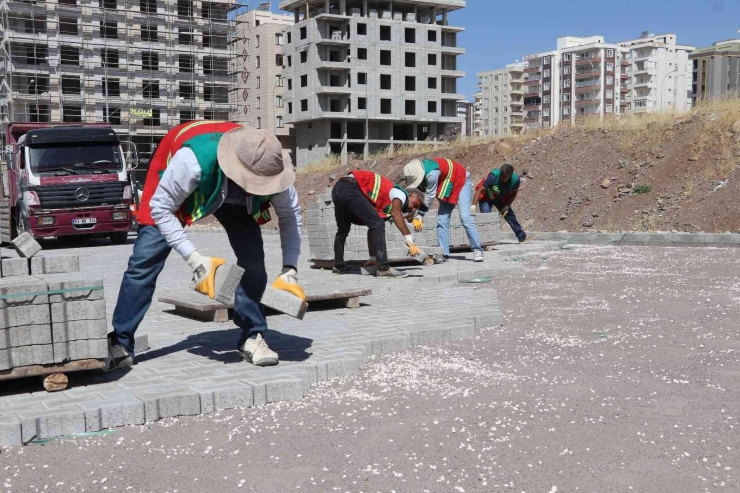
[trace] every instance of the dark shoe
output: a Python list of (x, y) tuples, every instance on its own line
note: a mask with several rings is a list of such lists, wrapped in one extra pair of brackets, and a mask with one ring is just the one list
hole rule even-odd
[(128, 367), (133, 366), (134, 362), (133, 357), (124, 347), (119, 344), (111, 344), (109, 336), (109, 352), (108, 356), (105, 360), (105, 365), (102, 371), (107, 372)]
[(408, 277), (408, 273), (399, 271), (391, 267), (386, 271), (378, 271), (376, 274), (376, 278), (387, 279), (397, 279), (404, 278)]
[(344, 265), (345, 266), (334, 267), (332, 270), (332, 274), (337, 276), (346, 274), (350, 273), (352, 269), (348, 266)]
[(441, 255), (443, 256), (435, 256), (435, 259), (434, 257), (435, 264), (439, 264), (446, 263), (449, 259), (449, 257), (447, 256)]

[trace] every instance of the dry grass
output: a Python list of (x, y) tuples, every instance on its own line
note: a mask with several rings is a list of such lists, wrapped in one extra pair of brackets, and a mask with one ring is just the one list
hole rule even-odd
[(303, 167), (297, 168), (297, 175), (304, 175), (327, 172), (337, 168), (341, 165), (341, 159), (339, 155), (332, 154), (313, 162)]

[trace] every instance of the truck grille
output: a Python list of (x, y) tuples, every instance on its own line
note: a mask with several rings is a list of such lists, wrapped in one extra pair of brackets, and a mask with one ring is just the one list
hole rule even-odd
[[(77, 185), (61, 185), (45, 186), (41, 187), (38, 193), (42, 208), (51, 209), (78, 207), (85, 207), (101, 205), (116, 205), (122, 203), (124, 183), (119, 182), (114, 182), (110, 183), (96, 183)], [(83, 197), (87, 194), (87, 200), (81, 200), (77, 197)]]

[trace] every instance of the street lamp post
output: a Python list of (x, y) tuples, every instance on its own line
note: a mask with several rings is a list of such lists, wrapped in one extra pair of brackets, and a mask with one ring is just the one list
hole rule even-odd
[(663, 104), (662, 106), (663, 100), (663, 86), (666, 78), (670, 75), (679, 71), (678, 70), (677, 68), (672, 71), (665, 74), (661, 82), (660, 87), (660, 111), (662, 114), (663, 110)]

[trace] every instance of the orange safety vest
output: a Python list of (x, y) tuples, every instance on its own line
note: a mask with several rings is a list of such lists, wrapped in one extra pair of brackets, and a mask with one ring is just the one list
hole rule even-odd
[(351, 173), (357, 182), (362, 192), (373, 204), (379, 215), (382, 219), (390, 218), (392, 206), (392, 201), (390, 197), (390, 193), (392, 189), (396, 188), (401, 190), (407, 194), (406, 190), (395, 184), (391, 180), (373, 172), (356, 170)]

